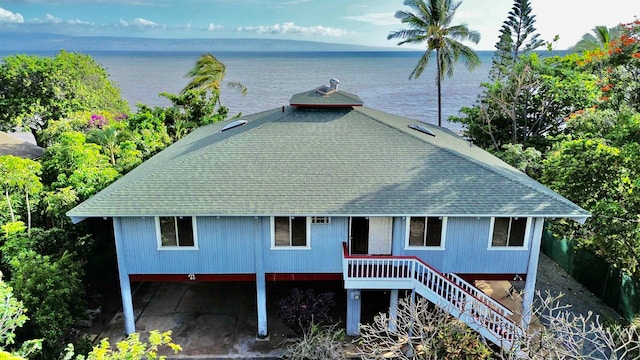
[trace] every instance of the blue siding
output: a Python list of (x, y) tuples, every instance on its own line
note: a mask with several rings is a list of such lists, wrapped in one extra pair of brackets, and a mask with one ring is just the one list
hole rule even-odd
[(488, 250), (488, 244), (490, 224), (490, 218), (456, 218), (448, 217), (445, 244), (445, 250), (405, 250), (406, 232), (406, 219), (396, 222), (401, 224), (401, 234), (400, 239), (394, 237), (394, 254), (417, 256), (441, 272), (503, 274), (526, 273), (529, 255), (529, 249), (521, 250)]
[(225, 218), (203, 217), (197, 219), (198, 241), (199, 250), (158, 250), (156, 237), (155, 220), (152, 216), (143, 218), (122, 218), (122, 230), (129, 274), (170, 274), (199, 273), (222, 274), (255, 273), (254, 258), (255, 241), (257, 241), (257, 222), (254, 218), (242, 217), (229, 217)]
[(270, 227), (269, 217), (263, 220), (263, 231), (267, 238), (263, 240), (264, 248), (265, 272), (270, 273), (342, 273), (342, 242), (348, 241), (348, 218), (332, 217), (330, 224), (311, 224), (310, 235), (310, 242), (311, 248), (303, 250), (271, 250)]
[[(311, 249), (297, 250), (271, 250), (271, 225), (269, 217), (201, 217), (197, 219), (198, 250), (158, 250), (154, 217), (136, 218), (121, 218), (123, 244), (129, 274), (183, 274), (187, 273), (230, 274), (256, 273), (254, 252), (262, 251), (265, 273), (342, 273), (342, 242), (348, 241), (348, 218), (332, 217), (330, 224), (310, 224)], [(487, 250), (490, 224), (490, 218), (448, 218), (445, 246), (445, 250), (406, 250), (406, 217), (395, 217), (393, 223), (393, 235), (392, 254), (397, 255), (410, 255), (419, 257), (432, 266), (443, 272), (466, 273), (501, 273), (505, 274), (526, 273), (530, 250)]]

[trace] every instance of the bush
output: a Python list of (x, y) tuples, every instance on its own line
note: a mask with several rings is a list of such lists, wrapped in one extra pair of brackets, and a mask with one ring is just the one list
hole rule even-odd
[(330, 292), (323, 293), (316, 295), (312, 289), (303, 290), (295, 288), (290, 291), (289, 296), (281, 300), (279, 304), (279, 310), (277, 315), (284, 323), (287, 326), (298, 335), (308, 332), (312, 324), (330, 323), (332, 320), (329, 315), (330, 307), (335, 306), (334, 297), (334, 293)]
[(336, 330), (336, 325), (320, 325), (311, 323), (307, 331), (303, 333), (301, 337), (295, 340), (287, 346), (282, 358), (296, 360), (302, 360), (306, 359), (310, 360), (321, 359), (347, 359), (346, 353), (343, 346), (345, 338), (344, 329)]

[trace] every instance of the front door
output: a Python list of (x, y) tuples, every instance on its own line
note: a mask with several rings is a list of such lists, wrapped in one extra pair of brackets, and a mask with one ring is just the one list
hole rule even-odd
[(392, 233), (392, 227), (393, 219), (390, 217), (351, 217), (350, 224), (351, 254), (391, 255)]

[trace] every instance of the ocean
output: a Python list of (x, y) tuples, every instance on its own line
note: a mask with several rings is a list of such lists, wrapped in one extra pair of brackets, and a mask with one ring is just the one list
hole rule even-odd
[[(340, 80), (339, 89), (359, 95), (363, 100), (365, 106), (429, 123), (437, 124), (437, 89), (435, 83), (436, 64), (434, 58), (418, 79), (407, 79), (423, 53), (408, 51), (371, 52), (222, 52), (213, 54), (226, 65), (225, 81), (239, 81), (249, 89), (245, 97), (235, 90), (223, 86), (221, 93), (222, 104), (229, 107), (231, 116), (240, 113), (246, 115), (287, 105), (292, 95), (328, 84), (331, 77)], [(201, 53), (195, 52), (86, 52), (106, 69), (134, 110), (137, 102), (152, 106), (165, 106), (170, 103), (157, 95), (162, 92), (177, 93), (190, 81), (185, 75), (194, 65)], [(460, 63), (455, 70), (453, 77), (444, 79), (442, 86), (442, 101), (443, 125), (457, 131), (461, 130), (460, 124), (447, 123), (446, 119), (451, 115), (458, 115), (461, 107), (473, 105), (481, 91), (480, 84), (487, 80), (493, 51), (482, 51), (478, 54), (483, 63), (471, 73)]]

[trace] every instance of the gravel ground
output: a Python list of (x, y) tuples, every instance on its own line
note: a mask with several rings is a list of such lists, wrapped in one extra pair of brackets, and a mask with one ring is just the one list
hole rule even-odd
[(564, 296), (560, 300), (560, 304), (571, 304), (571, 308), (568, 311), (586, 316), (591, 311), (600, 317), (601, 321), (623, 321), (622, 317), (611, 308), (603, 303), (602, 301), (573, 278), (553, 260), (541, 253), (538, 268), (538, 277), (536, 283), (536, 289), (544, 295), (548, 291), (553, 297), (563, 292)]

